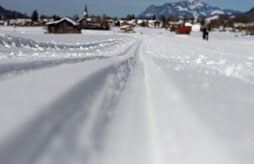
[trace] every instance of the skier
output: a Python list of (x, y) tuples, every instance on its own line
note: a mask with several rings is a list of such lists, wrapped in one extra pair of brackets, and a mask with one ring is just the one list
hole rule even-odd
[(202, 29), (203, 33), (203, 39), (208, 41), (209, 31), (208, 27), (206, 26)]

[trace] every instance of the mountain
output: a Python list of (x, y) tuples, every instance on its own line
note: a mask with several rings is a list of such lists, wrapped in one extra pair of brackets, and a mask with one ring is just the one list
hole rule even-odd
[(1, 6), (0, 7), (0, 17), (14, 18), (18, 17), (19, 18), (27, 18), (27, 16), (19, 12), (15, 11), (8, 10), (4, 8)]
[(236, 16), (234, 19), (236, 22), (246, 23), (249, 22), (253, 22), (254, 20), (254, 7), (252, 8), (248, 11), (242, 14)]
[(248, 19), (250, 21), (254, 21), (254, 6), (253, 8), (248, 11), (249, 12), (244, 13), (244, 14)]
[(195, 18), (202, 17), (207, 18), (216, 16), (221, 15), (231, 15), (233, 16), (241, 14), (241, 12), (227, 9), (223, 10), (217, 7), (213, 7), (207, 4), (208, 3), (201, 2), (197, 0), (187, 0), (183, 1), (170, 3), (167, 3), (161, 6), (157, 6), (153, 5), (149, 6), (146, 10), (139, 15), (139, 17), (148, 18), (155, 16), (157, 18), (159, 18), (161, 14), (167, 17), (170, 15), (177, 15), (180, 17), (186, 16), (189, 18)]

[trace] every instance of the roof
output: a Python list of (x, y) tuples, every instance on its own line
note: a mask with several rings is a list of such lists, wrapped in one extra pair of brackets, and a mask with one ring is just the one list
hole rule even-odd
[(192, 24), (187, 22), (186, 21), (185, 26), (189, 27), (192, 27)]
[(69, 18), (65, 17), (66, 18), (63, 18), (57, 21), (49, 22), (46, 24), (49, 25), (57, 24), (63, 21), (67, 21), (74, 25), (74, 26), (79, 25), (77, 23)]
[(124, 29), (132, 27), (129, 25), (123, 25), (125, 26), (121, 26), (120, 29)]

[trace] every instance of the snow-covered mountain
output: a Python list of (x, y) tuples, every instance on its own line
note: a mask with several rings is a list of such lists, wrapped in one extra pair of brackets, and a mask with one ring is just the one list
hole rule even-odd
[(18, 17), (21, 18), (26, 18), (27, 16), (19, 12), (15, 11), (8, 10), (4, 8), (1, 6), (0, 7), (0, 16), (12, 18)]
[(213, 7), (206, 3), (196, 0), (185, 0), (187, 1), (182, 1), (170, 3), (167, 3), (161, 6), (157, 6), (153, 5), (150, 6), (138, 16), (147, 18), (155, 16), (157, 18), (159, 18), (161, 14), (167, 17), (170, 15), (177, 15), (181, 17), (185, 15), (189, 18), (194, 18), (203, 17), (207, 18), (216, 16), (217, 15), (236, 15), (241, 14), (241, 12), (227, 9), (223, 10), (217, 7)]

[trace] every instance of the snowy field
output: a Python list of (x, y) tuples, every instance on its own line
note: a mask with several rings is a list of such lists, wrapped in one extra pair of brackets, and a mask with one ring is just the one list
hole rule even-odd
[(193, 33), (189, 36), (183, 35), (176, 35), (162, 29), (153, 29), (135, 28), (136, 33), (128, 34), (121, 34), (117, 28), (110, 31), (82, 31), (82, 34), (73, 34), (61, 35), (45, 34), (44, 28), (17, 28), (0, 26), (0, 164), (174, 164), (254, 164), (254, 37), (230, 33), (211, 33), (209, 42), (201, 40), (201, 33)]

